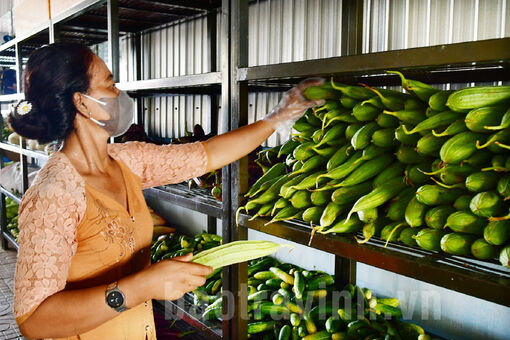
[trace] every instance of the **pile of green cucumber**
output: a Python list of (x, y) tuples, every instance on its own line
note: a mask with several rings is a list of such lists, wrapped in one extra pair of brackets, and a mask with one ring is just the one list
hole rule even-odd
[(153, 263), (165, 259), (170, 259), (178, 256), (182, 256), (191, 253), (195, 254), (201, 251), (213, 248), (217, 246), (221, 245), (221, 237), (217, 235), (203, 232), (192, 237), (184, 235), (178, 235), (175, 233), (161, 235), (153, 239), (151, 247), (151, 260)]
[[(363, 289), (350, 283), (341, 291), (335, 290), (334, 277), (321, 271), (309, 271), (287, 263), (280, 263), (272, 257), (266, 257), (249, 262), (248, 269), (248, 334), (257, 338), (286, 340), (295, 339), (315, 340), (324, 339), (431, 339), (420, 326), (401, 320), (402, 314), (398, 300), (393, 298), (376, 298), (369, 289)], [(222, 317), (222, 295), (210, 296), (209, 286), (195, 293), (199, 300), (208, 304), (203, 313), (203, 319), (212, 320)]]
[(295, 123), (290, 139), (282, 145), (263, 151), (286, 159), (264, 169), (264, 174), (246, 193), (247, 202), (238, 212), (245, 211), (254, 217), (266, 217), (269, 223), (293, 219), (299, 219), (311, 225), (314, 231), (321, 233), (363, 233), (357, 239), (359, 243), (367, 242), (374, 234), (389, 242), (399, 242), (433, 251), (441, 251), (456, 255), (471, 256), (483, 260), (499, 259), (503, 266), (510, 267), (510, 86), (474, 87), (451, 91), (440, 90), (418, 81), (406, 79), (401, 73), (392, 71), (401, 77), (404, 92), (360, 86), (337, 84), (333, 81), (318, 87), (308, 87), (303, 94), (310, 99), (326, 99), (325, 105), (310, 109)]

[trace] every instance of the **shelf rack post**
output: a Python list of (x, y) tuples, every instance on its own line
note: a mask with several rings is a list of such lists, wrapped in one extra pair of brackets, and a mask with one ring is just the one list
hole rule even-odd
[(119, 19), (118, 0), (107, 0), (107, 12), (108, 34), (108, 55), (109, 59), (108, 62), (114, 78), (115, 83), (119, 81), (119, 61), (120, 57), (119, 48)]

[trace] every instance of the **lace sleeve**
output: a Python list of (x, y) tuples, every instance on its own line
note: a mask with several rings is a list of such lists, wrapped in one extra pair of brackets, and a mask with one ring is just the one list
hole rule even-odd
[(129, 143), (110, 144), (109, 152), (113, 157), (122, 161), (137, 175), (142, 179), (142, 188), (147, 188), (161, 185), (178, 183), (190, 178), (197, 177), (205, 173), (207, 168), (208, 160), (208, 154), (204, 143), (199, 142), (186, 144), (168, 145), (158, 145), (141, 142), (127, 142)]
[(54, 166), (61, 168), (66, 166), (62, 163), (49, 161), (47, 167), (43, 168), (36, 182), (25, 194), (20, 207), (18, 220), (20, 232), (18, 241), (19, 246), (14, 283), (14, 314), (19, 325), (24, 322), (46, 298), (64, 289), (66, 284), (67, 277), (72, 258), (76, 251), (76, 229), (85, 212), (86, 204), (83, 186), (72, 173), (68, 176), (66, 171), (59, 171), (57, 176), (50, 170)]

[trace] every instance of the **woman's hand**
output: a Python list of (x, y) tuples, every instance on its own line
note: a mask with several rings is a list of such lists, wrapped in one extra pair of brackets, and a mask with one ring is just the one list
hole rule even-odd
[(315, 101), (310, 101), (303, 96), (303, 92), (307, 87), (314, 86), (319, 86), (323, 84), (325, 80), (318, 78), (311, 78), (303, 81), (285, 93), (277, 106), (267, 115), (262, 119), (271, 124), (274, 130), (289, 130), (294, 124), (303, 114), (307, 109), (313, 106), (321, 105), (325, 102), (323, 100)]
[(203, 285), (206, 280), (206, 276), (212, 273), (212, 268), (207, 266), (202, 265), (189, 262), (193, 256), (191, 253), (184, 256), (178, 257), (172, 259), (160, 261), (143, 270), (140, 274), (140, 289), (144, 290), (149, 293), (150, 297), (154, 299), (165, 300), (175, 300), (181, 298), (187, 292), (193, 291), (198, 287)]

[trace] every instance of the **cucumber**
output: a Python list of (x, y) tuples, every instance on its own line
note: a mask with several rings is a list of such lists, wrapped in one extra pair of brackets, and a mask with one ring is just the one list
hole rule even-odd
[(311, 193), (310, 199), (313, 205), (318, 207), (319, 206), (323, 206), (327, 204), (331, 199), (331, 197), (333, 190), (329, 190), (325, 191), (315, 191)]
[(460, 133), (449, 139), (444, 143), (440, 150), (440, 157), (443, 162), (450, 164), (458, 164), (465, 159), (469, 158), (477, 149), (476, 146), (477, 142), (482, 143), (486, 140), (484, 135), (469, 131)]
[(391, 115), (399, 119), (399, 121), (405, 124), (417, 125), (426, 119), (425, 111), (423, 110), (408, 110), (392, 111), (384, 110), (383, 112), (386, 114)]
[(338, 332), (342, 327), (344, 325), (343, 321), (338, 318), (338, 317), (331, 316), (326, 320), (325, 325), (326, 331), (331, 334)]
[(458, 119), (443, 130), (441, 132), (437, 132), (435, 129), (431, 131), (436, 137), (447, 136), (452, 136), (468, 130), (464, 121), (464, 119)]
[[(317, 332), (317, 328), (313, 320), (308, 313), (305, 313), (303, 316), (305, 322), (305, 326), (308, 334), (313, 334)], [(329, 338), (329, 333), (328, 336)]]
[(491, 172), (476, 172), (471, 174), (466, 178), (465, 183), (466, 188), (471, 191), (477, 193), (494, 189), (497, 185), (502, 175), (497, 173)]
[(299, 190), (293, 194), (289, 200), (289, 201), (294, 208), (302, 210), (307, 208), (311, 206), (312, 204), (311, 200), (310, 199), (311, 194), (309, 191), (305, 190)]
[(461, 233), (457, 233), (453, 232), (455, 233), (451, 233), (444, 235), (441, 239), (441, 249), (445, 252), (454, 255), (467, 255), (471, 254), (471, 246), (478, 236)]
[(372, 136), (372, 143), (377, 146), (380, 147), (386, 148), (387, 147), (392, 147), (398, 144), (398, 142), (395, 137), (395, 129), (393, 128), (384, 128), (386, 129), (381, 129), (374, 132)]
[(447, 110), (442, 112), (441, 112), (430, 117), (424, 120), (415, 126), (412, 130), (408, 131), (409, 134), (418, 133), (424, 131), (435, 129), (439, 127), (449, 125), (457, 120), (465, 116), (463, 114)]
[(402, 312), (400, 308), (384, 304), (379, 304), (379, 303), (375, 306), (375, 310), (377, 314), (382, 314), (386, 318), (390, 317), (393, 318), (400, 319), (402, 316)]
[(323, 330), (325, 331), (320, 331), (313, 334), (310, 334), (301, 339), (303, 340), (327, 340), (331, 339), (330, 333), (327, 332), (329, 331)]
[(357, 151), (347, 160), (339, 166), (334, 168), (330, 170), (325, 174), (321, 175), (317, 177), (317, 182), (321, 178), (328, 178), (337, 180), (342, 179), (348, 175), (363, 163), (361, 160), (363, 153), (362, 151)]
[(391, 165), (394, 161), (394, 157), (390, 154), (383, 154), (379, 156), (362, 164), (342, 181), (341, 183), (337, 185), (338, 187), (347, 186), (352, 186), (363, 182), (372, 178), (381, 172), (386, 168)]
[(403, 144), (412, 146), (416, 146), (418, 141), (421, 137), (419, 133), (409, 134), (405, 132), (409, 130), (410, 130), (412, 125), (408, 124), (404, 125), (400, 125), (395, 131), (395, 137), (399, 142)]
[(497, 184), (497, 190), (499, 194), (504, 200), (508, 200), (510, 196), (510, 174), (505, 174), (504, 176), (500, 178)]
[(312, 157), (318, 154), (316, 152), (313, 148), (316, 144), (312, 142), (305, 142), (307, 143), (303, 143), (295, 148), (293, 152), (293, 157), (298, 160), (303, 162)]
[(418, 185), (422, 185), (428, 183), (431, 177), (423, 173), (426, 172), (430, 172), (431, 168), (429, 163), (421, 163), (419, 164), (414, 164), (408, 165), (405, 171), (406, 182), (414, 186)]
[(269, 287), (269, 290), (273, 290), (281, 288), (282, 280), (278, 278), (273, 278), (265, 281), (265, 285)]
[[(317, 225), (320, 223), (320, 219), (323, 213), (324, 209), (324, 207), (320, 206), (312, 206), (305, 210), (302, 215), (302, 220), (307, 223), (311, 223)], [(313, 197), (313, 192), (312, 195)]]
[(488, 106), (471, 110), (465, 117), (465, 122), (468, 129), (474, 132), (484, 133), (485, 132), (491, 132), (491, 130), (485, 128), (485, 126), (494, 126), (499, 124), (507, 108), (503, 107)]
[(419, 326), (415, 324), (408, 322), (400, 321), (396, 321), (397, 327), (398, 332), (402, 338), (403, 339), (416, 339), (421, 335), (425, 335), (425, 331)]
[(293, 171), (293, 175), (304, 173), (309, 173), (314, 170), (315, 170), (323, 165), (327, 162), (327, 158), (325, 158), (320, 155), (317, 155), (310, 158), (304, 162), (302, 167), (298, 170), (297, 171)]
[(296, 184), (300, 183), (303, 180), (309, 176), (310, 175), (304, 174), (302, 174), (297, 176), (293, 177), (281, 186), (279, 192), (279, 196), (280, 196), (285, 199), (288, 199), (298, 190), (292, 187)]
[(424, 163), (426, 160), (426, 158), (419, 154), (413, 147), (406, 145), (400, 145), (397, 150), (396, 155), (397, 159), (401, 162), (405, 164), (413, 164)]
[(361, 210), (357, 212), (359, 220), (363, 222), (364, 223), (370, 223), (374, 221), (378, 218), (378, 209), (376, 208), (369, 208), (371, 209)]
[(340, 98), (341, 94), (338, 90), (333, 88), (330, 84), (326, 83), (319, 86), (310, 86), (306, 88), (303, 92), (304, 97), (310, 100), (314, 100), (327, 99), (336, 100)]
[(417, 244), (416, 239), (415, 241), (414, 236), (418, 234), (423, 228), (417, 228), (407, 227), (401, 231), (399, 237), (398, 236), (398, 241), (403, 243), (409, 246), (416, 246)]
[(319, 226), (320, 224), (321, 228), (327, 227), (333, 224), (338, 217), (343, 213), (347, 211), (349, 207), (345, 204), (343, 205), (339, 205), (334, 202), (329, 202), (323, 212), (322, 217), (321, 215)]
[(357, 320), (350, 322), (347, 326), (347, 333), (350, 339), (362, 339), (376, 332), (372, 329), (367, 321), (363, 320)]
[(432, 95), (429, 99), (428, 104), (429, 102), (429, 106), (432, 110), (441, 111), (445, 110), (448, 108), (446, 105), (447, 100), (450, 95), (450, 94), (454, 92), (453, 90), (442, 90)]
[(413, 237), (421, 248), (431, 251), (440, 251), (441, 249), (440, 243), (441, 239), (446, 233), (444, 230), (438, 230), (429, 228), (425, 228), (420, 231)]
[(409, 226), (402, 221), (398, 222), (394, 222), (387, 225), (381, 230), (381, 239), (385, 240), (389, 242), (393, 242), (397, 241), (400, 234), (402, 230), (403, 230)]
[(283, 304), (284, 300), (284, 298), (281, 294), (277, 293), (273, 295), (271, 299), (272, 301), (275, 305), (279, 305)]
[(302, 299), (305, 288), (306, 285), (305, 280), (300, 271), (295, 271), (294, 274), (294, 282), (293, 291), (297, 299)]
[(447, 219), (449, 215), (453, 214), (456, 210), (453, 206), (447, 205), (442, 205), (431, 208), (425, 215), (425, 222), (428, 227), (435, 229), (439, 229), (443, 228), (446, 224)]
[(397, 177), (401, 177), (403, 174), (405, 166), (402, 163), (398, 162), (393, 162), (393, 164), (392, 164), (382, 171), (374, 178), (373, 183), (374, 188), (383, 184), (387, 181), (393, 178)]
[(314, 290), (327, 288), (325, 287), (331, 285), (334, 283), (334, 276), (327, 274), (323, 274), (310, 279), (306, 284), (306, 288), (309, 290)]
[(326, 166), (326, 169), (329, 171), (342, 164), (352, 155), (352, 147), (349, 145), (345, 145), (339, 149), (330, 157)]
[(291, 327), (288, 325), (283, 325), (279, 333), (278, 340), (290, 340), (291, 334)]
[(485, 241), (490, 244), (499, 246), (505, 244), (510, 238), (510, 220), (503, 220), (491, 222), (486, 226), (483, 233)]
[[(300, 145), (301, 144), (299, 141), (292, 139), (288, 139), (285, 143), (281, 145), (280, 149), (279, 149), (277, 157), (279, 158), (283, 156), (284, 155), (291, 155), (296, 147)], [(274, 165), (280, 164), (282, 163), (277, 163)]]
[(373, 133), (379, 129), (379, 126), (374, 122), (370, 122), (365, 125), (358, 130), (351, 139), (351, 144), (355, 150), (365, 149), (370, 143)]
[(352, 124), (351, 124), (347, 127), (345, 132), (345, 136), (347, 140), (351, 140), (352, 138), (359, 129), (365, 125), (361, 123), (354, 123)]
[(276, 321), (257, 321), (255, 322), (249, 322), (247, 326), (247, 333), (250, 334), (254, 334), (263, 332), (271, 330), (275, 327), (276, 323)]
[(320, 186), (326, 183), (327, 179), (320, 175), (325, 175), (325, 171), (318, 171), (306, 177), (299, 182), (291, 186), (291, 188), (298, 190), (305, 190), (315, 188), (317, 184), (318, 185)]
[(355, 202), (358, 198), (368, 193), (372, 190), (372, 183), (369, 181), (368, 181), (349, 187), (345, 187), (337, 189), (332, 193), (331, 200), (338, 205), (343, 205), (349, 203)]
[(378, 116), (381, 111), (381, 109), (376, 107), (372, 105), (368, 105), (360, 103), (357, 104), (357, 105), (353, 107), (352, 113), (354, 117), (358, 120), (362, 122), (367, 121), (373, 121)]
[(494, 217), (501, 216), (506, 210), (502, 199), (497, 192), (493, 191), (487, 191), (485, 192), (481, 192), (474, 196), (470, 203), (470, 210), (476, 215), (482, 217)]
[(472, 243), (471, 248), (471, 254), (478, 259), (487, 260), (493, 259), (497, 257), (499, 253), (499, 247), (495, 246), (486, 242), (484, 238), (479, 238)]
[(339, 123), (327, 129), (319, 143), (314, 146), (315, 151), (319, 146), (320, 146), (324, 144), (333, 145), (339, 145), (339, 144), (343, 139), (344, 141), (345, 132), (347, 125), (348, 124), (343, 123)]
[(431, 132), (419, 139), (417, 143), (416, 150), (419, 154), (427, 156), (438, 156), (438, 152), (448, 137), (435, 137)]
[(406, 188), (391, 201), (387, 211), (386, 217), (393, 221), (400, 221), (405, 219), (405, 214), (406, 208), (409, 202), (415, 195), (415, 188)]
[(344, 107), (350, 109), (352, 109), (355, 105), (359, 103), (359, 101), (358, 100), (348, 96), (349, 95), (342, 94), (340, 98), (340, 104)]
[[(263, 176), (262, 176), (254, 183), (250, 189), (245, 195), (245, 197), (252, 197), (252, 196), (262, 185), (264, 183), (275, 178), (284, 174), (285, 172), (285, 164), (283, 163), (276, 163), (276, 164), (272, 166), (269, 170), (265, 172)], [(294, 142), (295, 141), (289, 140), (290, 141)], [(285, 145), (288, 143), (284, 144)]]
[(446, 225), (455, 232), (459, 232), (471, 234), (481, 235), (487, 223), (484, 219), (477, 216), (468, 211), (459, 211), (452, 214), (447, 218)]
[(393, 116), (382, 113), (380, 113), (375, 120), (378, 125), (382, 128), (392, 128), (394, 129), (399, 126), (399, 122), (397, 118)]
[(348, 233), (360, 231), (363, 227), (363, 223), (356, 217), (351, 217), (350, 219), (346, 221), (346, 219), (342, 219), (334, 224), (328, 229), (324, 231), (323, 230), (319, 230), (318, 232), (323, 234), (336, 233)]
[(501, 251), (499, 257), (500, 264), (508, 268), (510, 268), (510, 245), (506, 245)]
[(428, 206), (418, 201), (417, 197), (413, 197), (409, 202), (405, 210), (405, 220), (408, 225), (412, 227), (418, 227), (424, 225), (424, 219)]
[(271, 290), (261, 290), (263, 291), (258, 291), (248, 296), (248, 301), (258, 301), (267, 300), (270, 296), (272, 292)]
[(450, 189), (442, 187), (438, 185), (423, 185), (417, 189), (416, 193), (416, 197), (419, 202), (426, 205), (439, 205), (452, 204), (460, 196), (465, 192), (460, 189)]
[(294, 327), (298, 327), (301, 323), (301, 319), (299, 315), (300, 314), (295, 313), (291, 313), (290, 316), (290, 321), (292, 326)]
[(458, 90), (451, 94), (448, 99), (446, 104), (450, 109), (462, 112), (476, 108), (488, 106), (497, 105), (506, 101), (510, 98), (510, 86), (488, 86), (484, 87), (471, 87)]
[(472, 195), (462, 195), (456, 199), (453, 205), (453, 206), (456, 210), (461, 211), (467, 210), (468, 211), (470, 210), (469, 207), (471, 201), (474, 196)]

